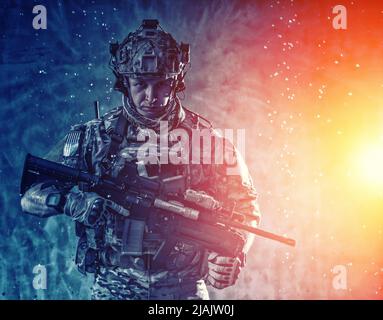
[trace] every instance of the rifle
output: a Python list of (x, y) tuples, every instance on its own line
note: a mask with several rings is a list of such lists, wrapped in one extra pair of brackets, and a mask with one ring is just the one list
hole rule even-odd
[(174, 220), (165, 232), (167, 239), (152, 260), (162, 266), (166, 261), (167, 255), (179, 238), (189, 239), (211, 250), (226, 256), (240, 256), (244, 243), (243, 237), (232, 229), (246, 231), (259, 236), (277, 241), (295, 247), (295, 240), (241, 223), (246, 219), (256, 219), (256, 217), (224, 208), (212, 197), (204, 193), (187, 188), (185, 178), (181, 175), (160, 180), (138, 175), (136, 164), (128, 163), (124, 178), (119, 179), (105, 178), (61, 164), (27, 154), (25, 160), (20, 190), (21, 197), (32, 184), (51, 180), (69, 186), (78, 185), (116, 203), (124, 208), (124, 216), (132, 218), (142, 216), (142, 212), (151, 212), (171, 214), (170, 218)]

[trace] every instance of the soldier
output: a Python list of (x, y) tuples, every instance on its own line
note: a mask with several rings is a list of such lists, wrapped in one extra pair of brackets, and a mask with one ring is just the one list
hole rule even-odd
[[(140, 28), (128, 35), (121, 44), (115, 43), (110, 46), (111, 58), (110, 65), (116, 77), (115, 89), (122, 92), (122, 106), (115, 108), (100, 118), (73, 127), (59, 148), (60, 152), (52, 151), (48, 159), (97, 175), (115, 178), (128, 176), (128, 164), (134, 164), (141, 175), (160, 180), (182, 175), (192, 189), (201, 191), (227, 206), (236, 203), (236, 210), (255, 217), (244, 222), (255, 227), (259, 217), (256, 199), (256, 193), (247, 169), (236, 149), (225, 140), (225, 148), (233, 152), (237, 175), (227, 175), (228, 164), (184, 163), (143, 163), (137, 154), (147, 140), (140, 139), (148, 129), (157, 133), (156, 139), (162, 139), (160, 127), (165, 121), (168, 130), (166, 137), (170, 149), (176, 142), (172, 137), (173, 131), (182, 129), (190, 136), (194, 130), (208, 130), (215, 139), (222, 139), (205, 119), (181, 105), (177, 94), (185, 89), (184, 79), (189, 61), (189, 45), (177, 42), (159, 26), (157, 20), (144, 20)], [(47, 217), (64, 213), (76, 222), (76, 234), (79, 238), (75, 261), (81, 273), (95, 273), (95, 279), (92, 295), (93, 299), (209, 299), (206, 283), (220, 290), (235, 284), (253, 239), (248, 233), (240, 232), (245, 244), (241, 254), (235, 257), (225, 257), (206, 249), (203, 245), (182, 239), (174, 243), (164, 265), (157, 266), (153, 262), (153, 258), (164, 243), (169, 227), (174, 221), (165, 214), (153, 214), (143, 211), (134, 217), (123, 215), (128, 210), (119, 206), (110, 199), (106, 199), (79, 186), (69, 188), (54, 181), (33, 184), (22, 197), (21, 205), (24, 212), (42, 217)]]

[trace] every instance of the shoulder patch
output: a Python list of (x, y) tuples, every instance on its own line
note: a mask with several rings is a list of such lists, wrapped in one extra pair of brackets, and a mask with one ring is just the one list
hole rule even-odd
[(79, 150), (83, 136), (83, 132), (82, 127), (78, 127), (77, 129), (73, 129), (76, 127), (72, 127), (72, 130), (67, 134), (65, 142), (63, 149), (63, 156), (66, 157), (77, 157), (79, 154)]

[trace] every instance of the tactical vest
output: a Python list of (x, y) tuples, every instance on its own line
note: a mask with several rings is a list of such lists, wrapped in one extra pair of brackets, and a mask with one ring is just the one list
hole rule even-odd
[[(194, 273), (196, 269), (202, 276), (205, 272), (203, 263), (206, 259), (207, 251), (199, 244), (175, 240), (170, 243), (164, 240), (178, 227), (176, 219), (166, 214), (154, 213), (149, 210), (142, 209), (129, 217), (125, 217), (115, 214), (107, 215), (105, 224), (94, 228), (89, 228), (76, 221), (76, 235), (79, 239), (76, 255), (76, 263), (82, 273), (95, 273), (99, 267), (115, 267), (130, 268), (138, 270), (150, 270), (157, 272), (164, 270), (187, 274)], [(122, 112), (122, 107), (118, 107), (104, 116), (106, 130), (111, 139), (108, 151), (103, 164), (103, 175), (118, 179), (129, 174), (131, 164), (135, 163), (138, 172), (142, 175), (162, 179), (182, 175), (189, 186), (199, 188), (208, 182), (209, 172), (209, 167), (201, 165), (164, 165), (160, 164), (143, 166), (137, 165), (137, 150), (144, 143), (137, 141), (138, 128), (127, 121)], [(64, 164), (91, 172), (94, 170), (87, 140), (89, 140), (89, 129), (87, 123), (73, 127), (67, 136), (63, 151)], [(198, 115), (186, 110), (186, 118), (181, 124), (184, 129), (188, 130), (202, 126), (209, 127)], [(163, 246), (171, 246), (171, 247), (165, 264), (155, 265), (152, 260)]]

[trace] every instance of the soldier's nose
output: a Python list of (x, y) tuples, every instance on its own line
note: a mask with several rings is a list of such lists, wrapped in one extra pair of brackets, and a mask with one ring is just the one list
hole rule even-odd
[(147, 101), (149, 105), (153, 105), (156, 101), (157, 99), (155, 95), (155, 91), (153, 87), (154, 86), (148, 86), (146, 89), (146, 101)]

